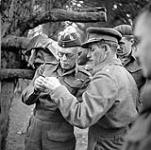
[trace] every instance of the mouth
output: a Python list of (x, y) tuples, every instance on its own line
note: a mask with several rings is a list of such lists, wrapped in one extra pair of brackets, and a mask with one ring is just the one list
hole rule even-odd
[(92, 59), (88, 59), (88, 62), (92, 62), (94, 60)]
[(123, 56), (124, 54), (124, 52), (120, 50), (118, 51), (117, 49), (117, 55)]
[(123, 53), (122, 49), (117, 49), (117, 53)]
[(62, 64), (67, 65), (70, 63), (64, 62), (62, 62)]
[(59, 62), (63, 65), (69, 65), (71, 63), (67, 62)]

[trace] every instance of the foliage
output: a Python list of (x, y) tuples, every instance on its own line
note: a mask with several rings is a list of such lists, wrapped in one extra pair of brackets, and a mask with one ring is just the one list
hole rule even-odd
[(68, 8), (70, 5), (70, 8), (75, 10), (79, 10), (79, 8), (87, 8), (98, 7), (102, 7), (102, 6), (106, 8), (107, 9), (107, 13), (108, 21), (105, 25), (110, 26), (114, 26), (120, 24), (132, 24), (133, 21), (140, 11), (150, 0), (92, 0), (94, 1), (90, 0), (71, 0), (73, 1), (68, 1)]

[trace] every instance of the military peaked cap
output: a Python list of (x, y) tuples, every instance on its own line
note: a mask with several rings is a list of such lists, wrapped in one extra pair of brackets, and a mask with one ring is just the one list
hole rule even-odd
[(132, 28), (130, 25), (123, 24), (125, 25), (120, 25), (115, 27), (114, 29), (115, 29), (121, 33), (123, 37), (124, 36), (132, 36), (133, 35)]
[(104, 41), (108, 41), (112, 42), (117, 43), (121, 40), (122, 36), (118, 31), (112, 28), (105, 28), (101, 27), (103, 28), (95, 27), (89, 27), (87, 30), (87, 38), (86, 42), (82, 44), (82, 47), (86, 48), (91, 43), (98, 42), (104, 40)]

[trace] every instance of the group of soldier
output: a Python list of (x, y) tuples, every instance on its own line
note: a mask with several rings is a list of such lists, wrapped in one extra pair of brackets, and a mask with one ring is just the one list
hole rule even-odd
[[(114, 28), (90, 27), (87, 30), (87, 39), (83, 44), (76, 32), (65, 32), (59, 36), (58, 41), (59, 48), (57, 54), (59, 59), (58, 63), (46, 63), (38, 68), (33, 79), (28, 87), (22, 92), (22, 101), (28, 105), (35, 104), (34, 112), (29, 122), (25, 139), (25, 150), (75, 150), (76, 140), (74, 133), (74, 126), (84, 129), (85, 128), (89, 128), (88, 135), (88, 150), (149, 150), (151, 143), (151, 120), (150, 116), (151, 104), (150, 100), (151, 88), (150, 80), (151, 74), (151, 28), (151, 3), (141, 13), (137, 19), (134, 32), (138, 39), (136, 44), (131, 26), (127, 25), (121, 25)], [(85, 65), (80, 66), (78, 63), (79, 56), (81, 55), (83, 49), (87, 49), (87, 61)]]

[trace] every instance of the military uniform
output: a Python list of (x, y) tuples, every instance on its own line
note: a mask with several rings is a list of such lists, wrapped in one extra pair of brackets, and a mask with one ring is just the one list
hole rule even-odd
[[(144, 84), (145, 84), (146, 80), (143, 75), (142, 71), (142, 67), (140, 65), (139, 61), (135, 56), (132, 48), (131, 47), (130, 54), (121, 56), (120, 55), (118, 56), (122, 62), (123, 66), (130, 72), (134, 79), (137, 85), (137, 87), (139, 91), (140, 93), (140, 91)], [(132, 29), (130, 25), (120, 25), (114, 28), (121, 33), (123, 37), (132, 38), (133, 38), (133, 34)], [(142, 98), (140, 97), (137, 103), (137, 109), (140, 113), (140, 111), (142, 107)]]
[[(146, 81), (145, 77), (144, 77), (142, 72), (142, 68), (139, 63), (136, 57), (135, 59), (135, 56), (131, 55), (125, 59), (122, 63), (125, 68), (130, 72), (134, 79), (137, 85), (137, 87), (139, 91), (139, 93), (141, 89), (144, 85)], [(138, 100), (136, 105), (138, 112), (140, 112), (142, 108), (142, 104), (143, 98), (142, 100), (141, 94)]]
[[(52, 101), (50, 96), (46, 93), (42, 93), (38, 94), (34, 92), (33, 82), (25, 89), (22, 95), (22, 98), (23, 102), (29, 105), (36, 103), (36, 105), (34, 111), (34, 116), (32, 116), (27, 132), (26, 139), (26, 149), (43, 150), (49, 149), (54, 150), (65, 150), (69, 149), (70, 150), (74, 150), (75, 144), (75, 139), (73, 131), (73, 126), (68, 123), (62, 116), (56, 104)], [(75, 68), (65, 73), (62, 72), (62, 70), (59, 65), (47, 64), (42, 66), (37, 70), (37, 72), (33, 81), (40, 75), (45, 76), (54, 76), (58, 78), (63, 85), (65, 85), (68, 89), (73, 95), (77, 96), (78, 100), (81, 101), (81, 96), (89, 80), (89, 73), (85, 71), (81, 68)]]
[[(47, 77), (57, 77), (62, 84), (70, 91), (70, 93), (77, 97), (78, 101), (81, 101), (81, 96), (85, 89), (89, 81), (89, 76), (90, 74), (81, 67), (75, 65), (75, 67), (65, 72), (63, 72), (65, 71), (61, 68), (60, 63), (54, 64), (56, 63), (46, 63), (38, 68), (36, 72), (35, 76), (31, 83), (23, 92), (22, 96), (22, 100), (25, 104), (30, 105), (35, 103), (34, 115), (31, 117), (28, 128), (27, 129), (27, 133), (25, 139), (25, 150), (73, 150), (75, 149), (76, 139), (75, 139), (73, 126), (66, 121), (63, 117), (59, 110), (57, 105), (53, 101), (50, 95), (49, 96), (49, 91), (45, 92), (36, 91), (34, 88), (34, 80), (40, 76)], [(64, 44), (62, 40), (60, 44), (61, 45), (65, 48), (69, 46), (72, 47), (77, 46), (76, 40), (72, 39), (72, 40), (73, 41), (69, 40)]]
[(141, 111), (140, 115), (134, 124), (132, 128), (126, 137), (126, 143), (123, 149), (124, 150), (150, 150), (151, 148), (151, 133), (151, 103), (150, 99), (151, 95), (151, 81), (147, 81), (147, 85), (146, 83), (142, 90), (143, 106), (144, 106), (142, 112)]
[[(93, 70), (92, 77), (91, 81), (87, 89), (82, 96), (83, 101), (81, 103), (77, 103), (77, 99), (68, 91), (66, 87), (62, 85), (55, 89), (51, 94), (52, 99), (54, 100), (61, 112), (64, 118), (74, 125), (81, 128), (85, 128), (89, 127), (88, 140), (88, 150), (120, 150), (124, 142), (124, 137), (127, 132), (129, 124), (131, 124), (135, 119), (137, 115), (136, 106), (135, 107), (138, 94), (137, 87), (135, 82), (133, 78), (127, 70), (122, 66), (121, 61), (116, 58), (110, 58), (109, 60), (96, 66)], [(88, 32), (93, 33), (93, 38), (90, 38), (85, 44), (86, 46), (90, 42), (96, 42), (102, 40), (112, 40), (117, 41), (115, 39), (117, 35), (119, 39), (119, 34), (113, 30), (104, 28), (98, 29), (93, 28)], [(99, 39), (96, 38), (94, 34), (100, 34)]]
[[(140, 90), (143, 85), (144, 85), (146, 80), (145, 79), (143, 76), (142, 71), (142, 67), (140, 65), (139, 61), (135, 56), (133, 51), (133, 47), (132, 49), (131, 47), (130, 54), (125, 56), (124, 55), (120, 57), (120, 54), (119, 57), (121, 60), (123, 65), (132, 75), (136, 83), (139, 90)], [(114, 28), (121, 33), (123, 37), (132, 38), (133, 38), (133, 34), (131, 26), (127, 25), (120, 25)]]
[(134, 79), (136, 83), (139, 90), (141, 89), (144, 84), (145, 84), (146, 80), (142, 73), (142, 68), (139, 63), (137, 59), (138, 58), (134, 58), (136, 57), (132, 55), (128, 58), (124, 60), (126, 61), (122, 61), (124, 62), (122, 63), (125, 68), (130, 72)]
[(150, 150), (151, 148), (151, 79), (151, 65), (150, 67), (151, 62), (150, 58), (151, 54), (151, 48), (150, 50), (151, 44), (149, 39), (151, 38), (151, 36), (150, 32), (151, 32), (150, 28), (151, 24), (151, 17), (150, 19), (151, 13), (151, 3), (149, 3), (148, 2), (147, 7), (144, 8), (142, 12), (138, 17), (136, 22), (135, 31), (136, 36), (139, 37), (140, 41), (139, 42), (139, 53), (138, 57), (139, 57), (142, 64), (142, 66), (144, 66), (143, 70), (144, 72), (144, 76), (149, 79), (145, 81), (147, 82), (146, 83), (141, 91), (141, 95), (143, 99), (143, 109), (133, 126), (126, 137), (126, 141), (125, 146), (122, 150)]

